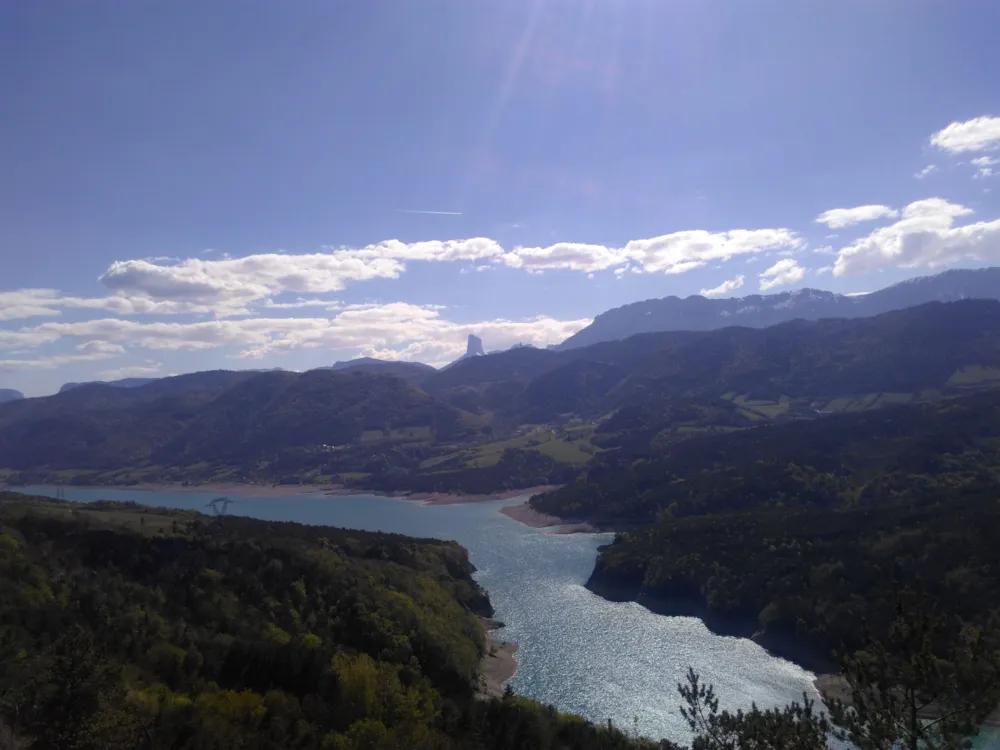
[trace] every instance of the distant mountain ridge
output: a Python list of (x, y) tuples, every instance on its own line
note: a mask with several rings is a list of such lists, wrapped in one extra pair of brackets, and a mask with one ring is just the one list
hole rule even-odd
[(412, 384), (416, 384), (437, 371), (433, 366), (418, 362), (385, 360), (369, 357), (362, 357), (345, 361), (339, 361), (330, 366), (319, 368), (325, 370), (363, 372), (373, 374), (383, 374), (392, 375)]
[(902, 404), (926, 403), (1000, 386), (1000, 301), (983, 299), (923, 305), (863, 319), (794, 320), (766, 329), (734, 327), (713, 331), (660, 332), (560, 352), (524, 347), (469, 358), (410, 383), (377, 364), (305, 372), (210, 371), (160, 379), (141, 387), (123, 388), (93, 383), (52, 396), (0, 404), (0, 466), (36, 483), (67, 480), (62, 471), (84, 471), (80, 480), (110, 483), (175, 480), (336, 481), (368, 489), (481, 493), (564, 482), (601, 451), (620, 450), (625, 455), (656, 455), (677, 442), (705, 435)]
[(11, 389), (0, 389), (0, 403), (23, 400), (25, 396), (19, 391)]
[(905, 281), (865, 295), (845, 295), (810, 288), (777, 294), (718, 299), (712, 299), (697, 295), (681, 298), (674, 296), (637, 302), (607, 311), (597, 316), (593, 323), (551, 349), (559, 351), (627, 338), (636, 334), (670, 331), (703, 331), (735, 326), (762, 328), (796, 319), (851, 318), (867, 317), (935, 301), (944, 302), (966, 299), (1000, 299), (1000, 267), (980, 269), (957, 269)]
[(106, 385), (121, 388), (132, 388), (141, 387), (157, 380), (159, 378), (127, 378), (113, 381), (101, 381), (71, 382), (65, 383), (59, 390), (59, 394), (85, 385)]

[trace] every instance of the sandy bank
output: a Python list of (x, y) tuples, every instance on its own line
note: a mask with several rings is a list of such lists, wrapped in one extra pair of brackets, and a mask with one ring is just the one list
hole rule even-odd
[(501, 625), (497, 621), (485, 618), (479, 618), (487, 634), (487, 653), (481, 658), (480, 675), (480, 693), (484, 698), (491, 697), (502, 697), (504, 690), (504, 683), (515, 675), (517, 664), (515, 656), (518, 649), (518, 644), (505, 641), (495, 636), (496, 630)]
[[(462, 494), (439, 492), (429, 493), (393, 492), (347, 487), (339, 484), (307, 485), (280, 485), (237, 483), (207, 483), (199, 484), (166, 482), (162, 483), (143, 483), (131, 485), (89, 485), (78, 489), (102, 489), (157, 492), (189, 492), (259, 498), (280, 498), (307, 495), (334, 497), (343, 496), (372, 496), (396, 498), (416, 501), (426, 505), (444, 505), (485, 502), (535, 495), (557, 489), (558, 486), (545, 485), (493, 494)], [(74, 487), (63, 487), (70, 493)]]
[(534, 528), (541, 528), (566, 525), (568, 522), (556, 516), (542, 513), (534, 509), (526, 502), (522, 504), (509, 506), (501, 509), (501, 513), (521, 523)]
[(512, 490), (494, 494), (462, 494), (440, 493), (416, 493), (399, 496), (422, 502), (425, 505), (445, 505), (471, 503), (485, 502), (522, 497), (528, 497), (558, 489), (556, 485), (542, 485), (523, 489)]
[(590, 523), (577, 523), (552, 515), (542, 513), (532, 508), (527, 502), (519, 505), (514, 505), (503, 508), (499, 511), (514, 520), (533, 528), (560, 527), (552, 533), (562, 534), (577, 533), (592, 533), (599, 530)]

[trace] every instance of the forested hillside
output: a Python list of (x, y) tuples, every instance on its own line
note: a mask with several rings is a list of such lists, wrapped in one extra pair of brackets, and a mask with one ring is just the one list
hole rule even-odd
[(992, 390), (929, 404), (899, 405), (859, 413), (841, 414), (680, 441), (641, 455), (618, 451), (604, 452), (572, 483), (556, 491), (532, 498), (532, 505), (544, 512), (606, 524), (618, 522), (643, 523), (665, 516), (674, 517), (766, 508), (818, 507), (823, 508), (873, 507), (901, 501), (918, 501), (927, 493), (1000, 480), (1000, 391)]
[(836, 671), (837, 654), (859, 649), (867, 635), (885, 639), (894, 614), (894, 596), (903, 585), (919, 586), (938, 602), (952, 625), (959, 619), (983, 625), (1000, 611), (1000, 504), (993, 481), (985, 486), (928, 492), (919, 502), (836, 510), (815, 508), (767, 509), (665, 519), (618, 534), (614, 543), (602, 549), (588, 587), (613, 600), (637, 600), (659, 612), (700, 616), (716, 632), (754, 638), (771, 651), (817, 671)]
[(489, 600), (473, 581), (466, 552), (455, 543), (227, 517), (224, 526), (196, 514), (115, 505), (81, 506), (0, 494), (0, 741), (41, 750), (140, 748), (231, 749), (335, 748), (342, 750), (536, 748), (653, 748), (650, 744), (518, 698), (480, 700), (474, 696), (485, 639), (475, 614), (490, 614)]
[(774, 651), (815, 669), (831, 669), (835, 650), (856, 648), (867, 633), (883, 637), (893, 616), (893, 593), (903, 585), (920, 585), (953, 617), (983, 624), (1000, 606), (1000, 535), (1000, 392), (989, 391), (932, 404), (897, 406), (863, 413), (836, 415), (684, 441), (642, 458), (615, 452), (598, 459), (579, 481), (530, 501), (539, 511), (609, 525), (627, 525), (612, 545), (603, 548), (589, 586), (613, 599), (636, 599), (664, 612), (697, 614), (718, 631), (753, 637)]

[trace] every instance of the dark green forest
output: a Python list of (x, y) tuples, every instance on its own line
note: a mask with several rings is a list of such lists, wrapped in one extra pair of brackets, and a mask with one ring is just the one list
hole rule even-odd
[[(192, 513), (109, 503), (81, 505), (5, 493), (0, 498), (0, 746), (7, 750), (263, 749), (316, 748), (343, 750), (491, 750), (683, 750), (673, 742), (648, 740), (607, 725), (597, 725), (507, 692), (500, 699), (477, 693), (478, 664), (484, 655), (484, 635), (476, 616), (492, 612), (487, 597), (471, 579), (467, 553), (456, 544), (401, 536), (232, 518), (220, 522)], [(692, 730), (692, 750), (822, 750), (831, 733), (870, 750), (903, 744), (907, 747), (959, 747), (1000, 698), (1000, 653), (994, 640), (974, 630), (949, 628), (919, 599), (896, 596), (897, 608), (885, 644), (867, 639), (843, 661), (850, 703), (830, 699), (822, 712), (808, 700), (777, 709), (730, 712), (719, 709), (719, 697), (692, 672), (678, 688), (680, 709)]]
[(967, 622), (985, 622), (1000, 605), (996, 592), (1000, 589), (1000, 393), (989, 391), (930, 404), (897, 406), (862, 413), (838, 415), (683, 441), (638, 459), (621, 451), (597, 458), (577, 482), (530, 500), (542, 512), (625, 527), (601, 553), (589, 587), (613, 599), (638, 599), (657, 611), (700, 615), (716, 631), (754, 637), (771, 650), (817, 670), (835, 669), (834, 651), (858, 648), (867, 631), (883, 636), (892, 617), (893, 592), (901, 586), (920, 584), (950, 614)]
[(865, 412), (827, 416), (725, 434), (698, 437), (637, 454), (614, 450), (599, 455), (576, 481), (559, 490), (532, 498), (532, 505), (543, 512), (602, 523), (646, 523), (664, 516), (674, 517), (763, 508), (837, 508), (868, 507), (903, 502), (919, 502), (927, 493), (1000, 480), (1000, 392), (992, 390), (931, 404), (899, 405)]
[(809, 508), (725, 513), (664, 520), (619, 534), (613, 544), (603, 548), (588, 586), (606, 597), (619, 600), (635, 599), (659, 612), (700, 616), (716, 632), (752, 637), (773, 652), (818, 671), (837, 671), (837, 655), (860, 648), (867, 634), (883, 638), (893, 617), (894, 594), (903, 586), (920, 586), (950, 616), (969, 623), (985, 623), (1000, 607), (1000, 501), (993, 487), (937, 494), (921, 504), (839, 510)]
[(114, 504), (79, 506), (5, 493), (0, 502), (0, 741), (41, 750), (136, 748), (322, 748), (384, 750), (411, 748), (651, 748), (655, 745), (514, 696), (484, 701), (475, 693), (485, 637), (475, 615), (491, 613), (488, 599), (471, 578), (466, 552), (456, 543), (228, 517), (223, 525), (194, 514)]

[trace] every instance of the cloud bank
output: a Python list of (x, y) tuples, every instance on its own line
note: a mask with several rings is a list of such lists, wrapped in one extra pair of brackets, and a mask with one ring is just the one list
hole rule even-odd
[(806, 269), (800, 266), (794, 259), (787, 258), (777, 262), (759, 275), (759, 286), (761, 291), (766, 291), (779, 286), (795, 284), (801, 281), (806, 273)]
[(973, 210), (938, 197), (913, 202), (903, 209), (901, 219), (889, 226), (880, 228), (840, 250), (834, 269), (835, 275), (860, 274), (884, 268), (930, 268), (970, 260), (991, 262), (1000, 260), (1000, 220), (973, 223), (955, 226), (956, 219), (971, 215)]
[(1000, 146), (1000, 117), (990, 116), (982, 116), (962, 122), (953, 122), (931, 136), (930, 143), (934, 146), (949, 153), (956, 154), (988, 150)]
[(818, 216), (815, 221), (833, 229), (839, 229), (860, 223), (888, 217), (895, 217), (899, 215), (897, 211), (887, 206), (881, 205), (865, 205), (852, 208), (841, 208), (828, 210)]
[(741, 288), (744, 284), (745, 277), (742, 274), (732, 279), (724, 281), (716, 287), (708, 289), (700, 289), (700, 295), (707, 297), (714, 297), (724, 295)]

